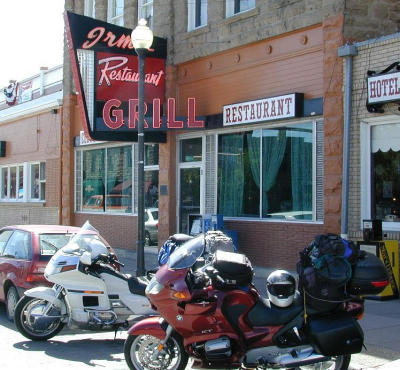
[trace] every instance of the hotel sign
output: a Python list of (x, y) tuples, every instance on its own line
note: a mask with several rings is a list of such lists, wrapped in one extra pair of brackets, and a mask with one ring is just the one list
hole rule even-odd
[(294, 93), (285, 95), (266, 98), (223, 106), (223, 126), (227, 126), (256, 123), (274, 120), (298, 117), (302, 115), (303, 101), (303, 94), (299, 93)]
[(400, 72), (393, 73), (373, 76), (367, 78), (368, 94), (368, 104), (382, 103), (386, 102), (399, 101), (400, 99)]

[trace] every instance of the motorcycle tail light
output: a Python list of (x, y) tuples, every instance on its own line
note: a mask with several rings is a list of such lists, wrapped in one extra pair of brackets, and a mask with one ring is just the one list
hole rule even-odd
[(389, 281), (387, 280), (383, 281), (381, 281), (371, 282), (371, 283), (373, 286), (378, 288), (379, 287), (384, 287), (388, 285), (389, 283)]

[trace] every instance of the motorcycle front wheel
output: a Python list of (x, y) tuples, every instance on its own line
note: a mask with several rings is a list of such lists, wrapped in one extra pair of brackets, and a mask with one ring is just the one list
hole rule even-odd
[(180, 337), (174, 333), (172, 334), (164, 347), (159, 352), (160, 339), (150, 335), (129, 335), (125, 342), (124, 349), (124, 354), (126, 362), (131, 370), (184, 370), (188, 361), (188, 356), (183, 347), (182, 342)]
[(65, 325), (61, 320), (60, 313), (57, 309), (53, 308), (48, 312), (48, 315), (44, 316), (43, 313), (47, 306), (48, 302), (45, 300), (24, 296), (18, 303), (15, 309), (14, 320), (17, 328), (22, 335), (29, 339), (36, 341), (43, 341), (53, 337), (59, 333)]
[(288, 369), (291, 370), (347, 370), (349, 366), (351, 358), (351, 355), (341, 355), (339, 356), (334, 357), (329, 361), (321, 362), (313, 364), (297, 367)]

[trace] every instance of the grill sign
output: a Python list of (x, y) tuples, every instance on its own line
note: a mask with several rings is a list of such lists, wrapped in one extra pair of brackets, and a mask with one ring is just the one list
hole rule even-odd
[[(67, 34), (73, 74), (78, 93), (78, 98), (85, 135), (89, 138), (97, 140), (128, 141), (137, 141), (138, 99), (138, 84), (139, 80), (138, 59), (130, 37), (132, 30), (66, 11)], [(163, 116), (162, 108), (164, 103), (165, 89), (165, 62), (167, 51), (165, 39), (154, 37), (152, 48), (147, 54), (145, 65), (145, 112), (146, 116), (144, 124), (145, 140), (151, 142), (162, 142), (166, 140), (165, 130), (173, 128), (204, 128), (204, 121), (195, 119), (195, 98), (189, 98), (187, 104), (188, 117), (175, 117), (175, 99), (168, 99), (166, 117)], [(80, 65), (78, 61), (78, 53), (82, 60)], [(85, 75), (81, 75), (81, 70), (85, 71)]]

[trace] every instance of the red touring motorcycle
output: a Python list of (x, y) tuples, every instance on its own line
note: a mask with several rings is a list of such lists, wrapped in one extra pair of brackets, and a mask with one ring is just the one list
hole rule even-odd
[(144, 319), (131, 326), (124, 348), (125, 358), (130, 369), (185, 369), (189, 357), (193, 358), (193, 368), (301, 368), (348, 369), (351, 354), (360, 352), (363, 345), (363, 332), (357, 321), (362, 317), (364, 310), (363, 300), (358, 296), (353, 296), (326, 313), (305, 306), (304, 297), (295, 290), (295, 281), (292, 275), (282, 270), (275, 271), (267, 279), (268, 299), (262, 298), (252, 283), (253, 271), (248, 258), (241, 254), (219, 251), (207, 254), (203, 234), (188, 241), (172, 253), (168, 262), (159, 269), (147, 287), (146, 294), (152, 305), (160, 315)]

